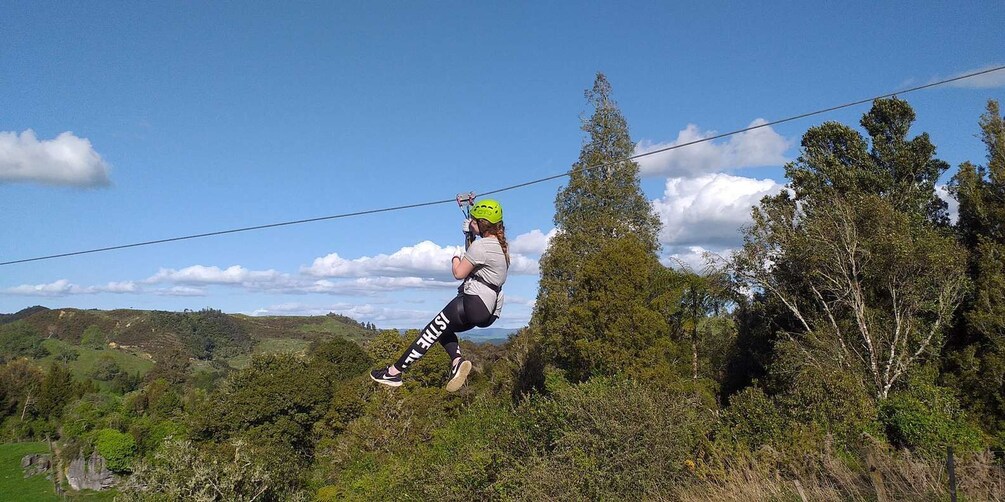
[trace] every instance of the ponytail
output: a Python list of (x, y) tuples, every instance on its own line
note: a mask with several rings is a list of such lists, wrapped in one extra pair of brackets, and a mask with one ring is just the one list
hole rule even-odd
[(504, 254), (507, 266), (508, 268), (510, 265), (510, 256), (508, 250), (508, 244), (506, 239), (504, 223), (500, 221), (497, 223), (491, 223), (487, 220), (479, 218), (477, 222), (483, 236), (495, 236)]

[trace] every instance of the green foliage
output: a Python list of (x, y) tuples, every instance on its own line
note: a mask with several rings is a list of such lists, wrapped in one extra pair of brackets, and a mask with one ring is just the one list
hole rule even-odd
[(37, 399), (37, 395), (45, 375), (35, 366), (24, 359), (8, 362), (0, 367), (0, 419), (6, 416), (22, 414), (26, 408), (26, 405), (31, 406), (33, 399)]
[(63, 417), (62, 434), (63, 438), (81, 438), (94, 431), (107, 428), (117, 428), (124, 425), (122, 419), (124, 411), (121, 398), (112, 394), (104, 393), (90, 393), (82, 396), (68, 405), (65, 410)]
[(50, 354), (42, 345), (42, 339), (32, 327), (22, 321), (17, 321), (12, 323), (0, 325), (0, 363), (20, 357), (39, 359)]
[(981, 432), (968, 422), (966, 415), (960, 408), (958, 401), (950, 390), (927, 383), (914, 381), (907, 391), (896, 393), (881, 405), (879, 416), (886, 429), (887, 436), (894, 445), (910, 449), (923, 456), (934, 459), (944, 458), (947, 446), (953, 446), (956, 452), (963, 454), (976, 452), (986, 447), (986, 441)]
[(137, 447), (134, 439), (131, 435), (123, 433), (113, 429), (102, 429), (97, 432), (95, 439), (95, 447), (97, 451), (106, 461), (107, 468), (115, 472), (129, 472), (133, 456), (135, 455)]
[(546, 333), (546, 350), (557, 355), (557, 363), (568, 371), (571, 379), (582, 380), (594, 375), (612, 375), (646, 369), (665, 363), (672, 348), (667, 339), (667, 324), (664, 318), (645, 301), (653, 271), (661, 266), (652, 254), (647, 251), (640, 240), (630, 237), (605, 242), (598, 252), (584, 258), (579, 273), (573, 282), (574, 296), (566, 315), (565, 328)]
[(839, 367), (834, 373), (855, 372), (880, 401), (917, 366), (938, 354), (944, 334), (967, 286), (964, 270), (966, 252), (941, 229), (944, 210), (935, 202), (934, 183), (946, 164), (933, 158), (934, 150), (925, 134), (909, 140), (905, 137), (914, 112), (900, 100), (877, 100), (862, 122), (872, 137), (872, 150), (867, 152), (865, 140), (846, 126), (831, 123), (809, 130), (803, 138), (803, 154), (786, 168), (793, 192), (764, 198), (753, 213), (753, 225), (745, 231), (745, 248), (735, 256), (736, 270), (750, 288), (775, 297), (798, 322), (792, 334), (802, 350), (794, 352), (820, 367), (836, 362)]
[(124, 372), (113, 357), (104, 354), (102, 357), (98, 358), (90, 372), (89, 376), (94, 379), (107, 382), (112, 380)]
[(177, 334), (190, 352), (200, 359), (210, 359), (214, 357), (226, 358), (249, 351), (253, 343), (242, 323), (218, 310), (206, 309), (197, 312), (158, 312), (154, 319), (155, 324)]
[(730, 399), (730, 405), (723, 413), (716, 439), (720, 442), (728, 442), (731, 446), (750, 451), (754, 451), (764, 445), (778, 445), (786, 430), (785, 420), (774, 401), (763, 392), (759, 387), (751, 386), (734, 395)]
[(58, 417), (62, 414), (64, 406), (70, 402), (77, 392), (77, 386), (74, 377), (66, 367), (60, 364), (53, 363), (46, 374), (39, 391), (36, 409), (39, 414), (47, 418)]
[(274, 478), (262, 467), (263, 452), (243, 441), (235, 441), (216, 450), (200, 447), (189, 441), (181, 440), (167, 440), (150, 461), (139, 463), (122, 492), (121, 499), (125, 501), (164, 501), (185, 500), (208, 501), (305, 500), (303, 494), (283, 490), (283, 480)]
[(105, 348), (107, 340), (105, 335), (97, 325), (91, 325), (83, 332), (80, 344), (81, 346), (99, 350)]
[(57, 345), (55, 349), (51, 353), (52, 358), (59, 363), (64, 364), (68, 364), (79, 359), (80, 352), (68, 346), (62, 345)]
[(7, 324), (29, 317), (37, 313), (48, 311), (48, 308), (41, 306), (33, 306), (21, 310), (13, 314), (0, 314), (0, 324)]
[(952, 352), (948, 358), (946, 382), (962, 388), (962, 399), (992, 435), (1005, 436), (1005, 293), (1005, 177), (1005, 123), (997, 101), (990, 100), (980, 120), (981, 136), (987, 150), (986, 165), (975, 165), (969, 162), (963, 163), (950, 183), (950, 190), (959, 202), (959, 217), (957, 231), (960, 240), (970, 251), (968, 273), (975, 286), (963, 305), (964, 314), (959, 320)]
[(628, 381), (605, 380), (592, 381), (568, 387), (554, 394), (554, 404), (547, 405), (545, 415), (553, 416), (540, 421), (558, 429), (538, 437), (557, 437), (548, 449), (513, 464), (513, 469), (500, 474), (499, 491), (524, 499), (607, 499), (618, 498), (641, 499), (651, 498), (658, 487), (685, 479), (699, 457), (706, 438), (714, 423), (714, 411), (700, 405), (693, 395), (668, 392)]
[(807, 361), (798, 342), (790, 341), (778, 345), (778, 357), (771, 370), (777, 376), (773, 379), (778, 405), (788, 421), (805, 425), (818, 432), (817, 438), (821, 439), (827, 434), (843, 446), (854, 445), (863, 432), (875, 431), (876, 402), (867, 385), (856, 373), (847, 371), (837, 364), (819, 364)]
[[(659, 265), (656, 257), (658, 221), (639, 186), (638, 165), (625, 159), (635, 150), (626, 123), (611, 95), (611, 87), (603, 74), (598, 74), (591, 91), (586, 94), (594, 112), (582, 125), (588, 137), (572, 170), (568, 185), (557, 194), (555, 220), (558, 231), (542, 259), (538, 298), (530, 326), (540, 342), (546, 358), (567, 369), (574, 378), (585, 379), (594, 374), (610, 374), (625, 369), (625, 364), (651, 347), (656, 337), (665, 332), (665, 321), (647, 305), (648, 282)], [(666, 351), (661, 349), (647, 355), (658, 357)]]
[[(64, 364), (78, 380), (95, 382), (98, 388), (120, 392), (125, 392), (136, 387), (137, 379), (147, 374), (155, 363), (140, 354), (119, 349), (97, 349), (72, 345), (65, 341), (54, 339), (43, 340), (43, 345), (53, 354), (41, 360), (47, 364), (54, 362)], [(111, 366), (113, 361), (119, 370), (108, 381), (94, 379), (94, 372), (98, 366), (106, 365)], [(60, 354), (70, 350), (77, 355), (68, 362), (63, 363)]]

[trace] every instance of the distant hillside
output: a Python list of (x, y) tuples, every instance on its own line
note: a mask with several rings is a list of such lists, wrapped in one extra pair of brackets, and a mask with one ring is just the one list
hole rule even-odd
[[(511, 335), (519, 331), (519, 329), (495, 328), (475, 328), (457, 335), (462, 340), (468, 340), (477, 343), (482, 343), (501, 344), (506, 342)], [(409, 331), (408, 329), (398, 329), (401, 334)]]
[(12, 326), (25, 326), (34, 335), (47, 340), (58, 340), (70, 345), (94, 348), (110, 348), (136, 353), (156, 361), (168, 356), (199, 360), (224, 360), (249, 356), (263, 343), (268, 346), (303, 347), (314, 341), (335, 336), (342, 336), (359, 341), (370, 338), (376, 334), (375, 328), (341, 315), (311, 316), (254, 317), (208, 309), (200, 311), (170, 312), (165, 311), (52, 309), (37, 306), (12, 314), (0, 314), (0, 325)]
[(0, 313), (0, 324), (10, 323), (31, 315), (35, 313), (48, 310), (46, 307), (40, 306), (34, 306), (22, 310), (13, 314), (4, 314)]

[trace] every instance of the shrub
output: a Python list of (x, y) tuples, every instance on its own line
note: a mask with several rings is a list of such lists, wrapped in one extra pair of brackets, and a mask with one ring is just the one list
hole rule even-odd
[(555, 392), (550, 422), (559, 430), (540, 435), (556, 437), (552, 450), (536, 453), (500, 475), (498, 491), (523, 499), (585, 499), (646, 498), (663, 491), (661, 487), (678, 482), (689, 476), (697, 461), (714, 423), (714, 411), (703, 406), (699, 397), (690, 394), (660, 389), (629, 381), (596, 379)]
[(117, 472), (125, 472), (129, 471), (132, 460), (137, 448), (136, 443), (132, 436), (113, 429), (103, 429), (97, 432), (95, 443), (95, 447), (98, 453), (106, 460), (108, 469)]
[(979, 429), (969, 423), (960, 408), (958, 402), (949, 389), (927, 384), (914, 386), (908, 391), (894, 394), (880, 406), (880, 419), (885, 427), (887, 435), (893, 445), (910, 449), (923, 457), (934, 459), (945, 458), (947, 446), (952, 446), (960, 453), (975, 452), (986, 447), (986, 441)]
[(749, 387), (730, 397), (730, 406), (724, 411), (717, 436), (719, 442), (750, 451), (754, 451), (764, 445), (775, 445), (785, 431), (785, 422), (774, 402), (759, 387)]

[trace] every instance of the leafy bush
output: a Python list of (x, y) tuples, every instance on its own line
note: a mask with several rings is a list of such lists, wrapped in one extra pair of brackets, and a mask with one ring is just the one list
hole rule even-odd
[(554, 393), (554, 406), (547, 412), (553, 417), (545, 421), (558, 429), (540, 436), (557, 438), (549, 451), (540, 452), (500, 474), (498, 491), (523, 499), (582, 499), (647, 498), (660, 491), (660, 486), (677, 482), (688, 476), (698, 460), (708, 435), (714, 424), (714, 411), (703, 406), (696, 396), (664, 390), (629, 381), (595, 379)]
[(137, 448), (135, 440), (131, 435), (123, 433), (113, 429), (103, 429), (97, 432), (95, 440), (95, 447), (98, 453), (106, 460), (108, 469), (117, 472), (125, 472), (129, 471), (132, 460)]
[(949, 389), (927, 385), (914, 386), (906, 392), (894, 394), (881, 405), (880, 418), (886, 429), (887, 436), (894, 445), (907, 448), (927, 458), (945, 458), (947, 447), (953, 446), (956, 451), (962, 453), (978, 451), (986, 447), (986, 441), (979, 429), (969, 423), (960, 408), (958, 402)]
[(187, 500), (204, 501), (307, 500), (305, 493), (285, 489), (283, 480), (273, 478), (261, 464), (265, 454), (243, 441), (235, 441), (214, 449), (201, 448), (187, 440), (167, 440), (149, 462), (140, 462), (118, 497), (125, 501), (166, 501)]
[(749, 387), (730, 397), (730, 406), (724, 411), (718, 430), (716, 438), (718, 442), (724, 443), (750, 451), (754, 451), (764, 445), (776, 445), (781, 436), (785, 433), (785, 421), (774, 402), (759, 387)]

